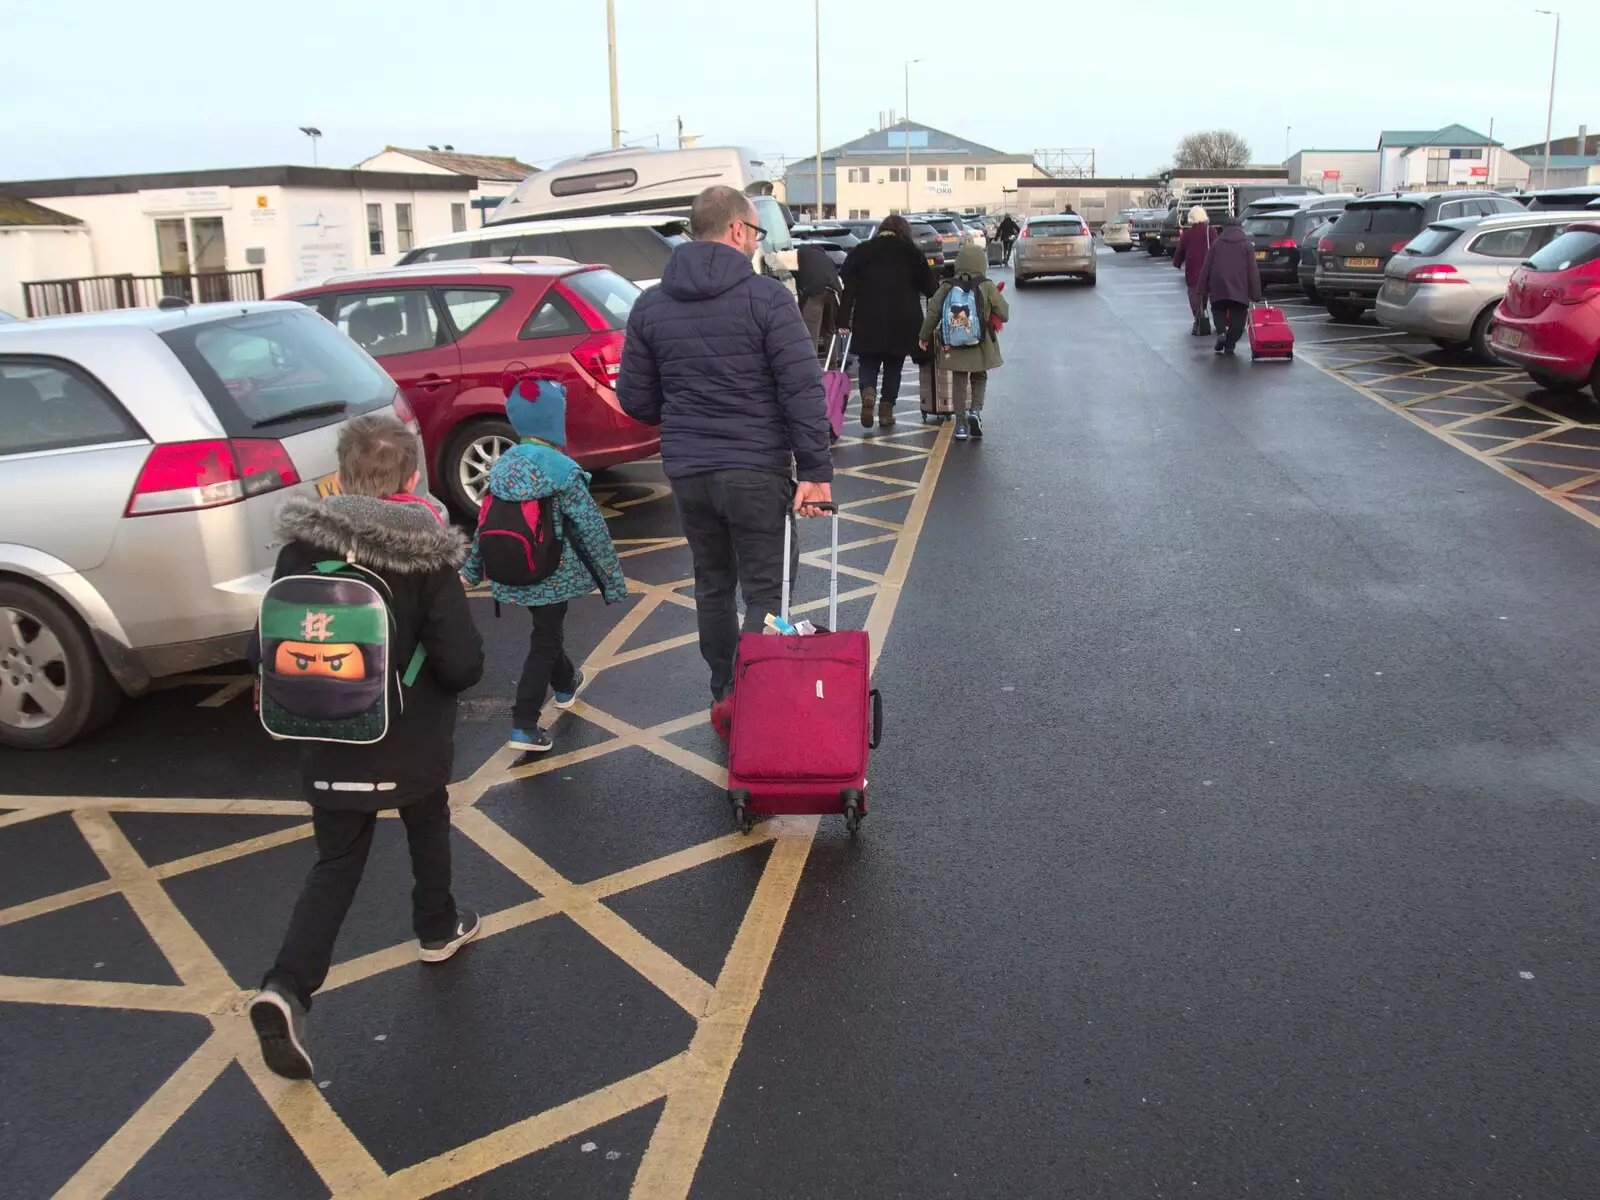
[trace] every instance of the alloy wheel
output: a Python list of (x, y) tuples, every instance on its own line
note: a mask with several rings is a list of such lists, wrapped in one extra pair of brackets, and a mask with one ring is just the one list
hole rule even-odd
[(458, 478), (462, 491), (476, 504), (480, 504), (488, 491), (489, 474), (499, 457), (515, 443), (501, 433), (489, 432), (476, 437), (463, 448), (458, 465)]
[(29, 612), (15, 607), (0, 607), (0, 724), (19, 729), (36, 729), (54, 722), (66, 705), (70, 680), (65, 650), (56, 634)]

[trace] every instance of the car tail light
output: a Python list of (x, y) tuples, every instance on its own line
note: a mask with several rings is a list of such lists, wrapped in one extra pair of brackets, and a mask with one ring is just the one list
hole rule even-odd
[(1334, 249), (1334, 243), (1332, 238), (1323, 238), (1318, 241), (1317, 249), (1318, 253), (1331, 253)]
[(126, 509), (126, 516), (148, 515), (219, 507), (299, 483), (299, 476), (281, 442), (267, 439), (232, 439), (156, 445), (141, 470)]
[(1600, 259), (1596, 259), (1564, 273), (1555, 289), (1555, 298), (1560, 304), (1573, 305), (1580, 304), (1600, 294)]
[(1463, 284), (1467, 282), (1451, 264), (1424, 264), (1413, 268), (1405, 276), (1407, 283), (1430, 283)]
[(1278, 239), (1270, 242), (1270, 248), (1277, 249), (1293, 249), (1297, 246), (1297, 242), (1292, 239)]
[(1410, 239), (1397, 241), (1390, 246), (1390, 253), (1398, 253), (1405, 249), (1408, 244)]
[(615, 389), (620, 373), (624, 334), (614, 331), (607, 331), (591, 336), (574, 348), (571, 353), (579, 365), (601, 385)]
[(412, 433), (420, 435), (420, 424), (412, 407), (403, 392), (397, 389), (393, 403), (395, 415)]
[(934, 237), (934, 244), (938, 246), (942, 245), (944, 240), (942, 236), (935, 232)]

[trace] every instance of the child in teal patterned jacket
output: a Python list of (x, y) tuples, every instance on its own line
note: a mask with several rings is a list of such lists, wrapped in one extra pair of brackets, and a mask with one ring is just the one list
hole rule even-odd
[[(516, 503), (556, 498), (555, 527), (563, 546), (558, 568), (536, 585), (516, 586), (491, 581), (491, 591), (496, 601), (529, 608), (533, 624), (529, 649), (517, 689), (509, 747), (542, 753), (554, 747), (549, 732), (537, 724), (549, 688), (558, 708), (570, 708), (584, 682), (584, 673), (571, 662), (564, 649), (564, 624), (568, 603), (599, 589), (608, 604), (625, 600), (628, 591), (620, 562), (602, 515), (588, 489), (588, 474), (566, 454), (565, 387), (558, 382), (526, 376), (512, 382), (507, 395), (507, 418), (524, 440), (500, 456), (489, 476), (489, 492), (496, 498)], [(476, 533), (471, 553), (460, 571), (465, 581), (475, 587), (485, 576)]]

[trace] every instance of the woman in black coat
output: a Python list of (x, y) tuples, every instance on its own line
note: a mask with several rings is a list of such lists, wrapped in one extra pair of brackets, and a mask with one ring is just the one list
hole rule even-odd
[[(916, 354), (923, 315), (923, 298), (932, 296), (937, 286), (932, 270), (916, 245), (906, 219), (893, 214), (882, 221), (875, 236), (850, 250), (842, 269), (843, 290), (839, 319), (840, 331), (852, 331), (852, 346), (859, 359), (859, 382), (862, 401), (861, 422), (864, 427), (872, 427), (875, 406), (879, 425), (885, 429), (895, 425), (894, 410), (906, 358)], [(880, 370), (882, 374), (882, 393), (877, 393)]]

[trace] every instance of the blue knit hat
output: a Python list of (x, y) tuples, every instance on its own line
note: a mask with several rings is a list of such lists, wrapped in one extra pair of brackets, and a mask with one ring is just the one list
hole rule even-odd
[(508, 391), (506, 405), (508, 419), (521, 437), (535, 439), (560, 448), (567, 444), (566, 421), (566, 390), (564, 384), (551, 379), (525, 376), (518, 379)]

